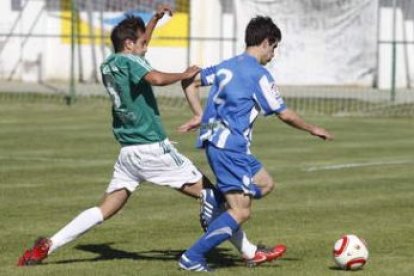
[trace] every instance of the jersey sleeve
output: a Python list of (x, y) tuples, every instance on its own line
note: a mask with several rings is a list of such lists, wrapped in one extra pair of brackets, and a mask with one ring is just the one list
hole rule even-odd
[(129, 55), (128, 58), (130, 59), (129, 64), (129, 66), (130, 80), (135, 84), (139, 83), (144, 76), (148, 73), (154, 69), (151, 66), (144, 58), (139, 56)]
[(215, 79), (216, 70), (216, 66), (209, 66), (211, 67), (203, 68), (200, 73), (201, 82), (201, 86), (209, 86), (213, 84)]
[(278, 114), (287, 108), (286, 104), (285, 104), (283, 99), (280, 94), (273, 78), (269, 73), (265, 73), (260, 76), (257, 82), (257, 88), (254, 93), (254, 97), (262, 112), (266, 116), (272, 114)]

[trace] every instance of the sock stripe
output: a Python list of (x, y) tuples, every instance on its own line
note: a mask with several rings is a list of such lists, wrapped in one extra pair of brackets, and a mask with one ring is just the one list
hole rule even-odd
[(232, 236), (232, 232), (233, 232), (231, 228), (227, 226), (227, 227), (220, 228), (213, 231), (205, 237), (207, 238), (205, 239), (208, 239), (215, 236), (219, 235), (226, 234), (230, 236)]

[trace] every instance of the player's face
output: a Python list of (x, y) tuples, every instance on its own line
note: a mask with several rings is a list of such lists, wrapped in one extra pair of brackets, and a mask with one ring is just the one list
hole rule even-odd
[(145, 55), (147, 51), (147, 39), (144, 33), (138, 31), (138, 38), (133, 45), (132, 50), (132, 54), (141, 56), (145, 56)]
[(272, 44), (269, 44), (267, 40), (266, 41), (264, 44), (263, 50), (263, 54), (261, 58), (260, 62), (262, 65), (266, 65), (268, 63), (274, 58), (276, 49), (278, 45), (278, 41)]

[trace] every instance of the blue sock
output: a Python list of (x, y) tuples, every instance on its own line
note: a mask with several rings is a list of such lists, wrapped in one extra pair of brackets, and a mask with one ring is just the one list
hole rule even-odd
[(256, 184), (252, 184), (254, 183), (250, 184), (254, 193), (253, 194), (253, 198), (258, 199), (262, 198), (262, 193), (260, 187)]
[(234, 232), (238, 230), (239, 225), (234, 219), (228, 212), (225, 212), (215, 219), (208, 228), (208, 231), (195, 243), (184, 253), (187, 257), (193, 261), (203, 262), (205, 258), (205, 254), (209, 252), (212, 249), (231, 237)]

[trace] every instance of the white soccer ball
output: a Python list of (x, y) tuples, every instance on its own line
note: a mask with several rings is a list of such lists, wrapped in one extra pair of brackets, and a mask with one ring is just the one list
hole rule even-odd
[(356, 270), (362, 268), (366, 264), (369, 255), (367, 245), (365, 241), (355, 235), (349, 234), (343, 236), (335, 242), (333, 253), (333, 257), (335, 262), (341, 269), (348, 270)]

